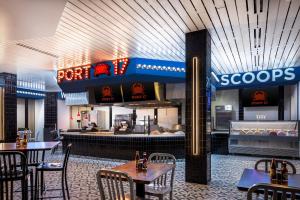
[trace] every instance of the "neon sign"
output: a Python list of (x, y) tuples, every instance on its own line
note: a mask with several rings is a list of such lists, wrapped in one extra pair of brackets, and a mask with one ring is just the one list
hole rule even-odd
[(110, 70), (111, 67), (108, 64), (102, 63), (98, 64), (94, 67), (94, 76), (99, 77), (97, 76), (103, 75), (111, 76), (109, 75), (111, 75)]
[(91, 78), (90, 77), (90, 65), (86, 65), (84, 66), (73, 67), (71, 68), (58, 70), (57, 73), (57, 82), (60, 83), (64, 81), (84, 80)]
[[(114, 75), (123, 75), (125, 73), (128, 66), (128, 58), (124, 58), (122, 59), (118, 59), (113, 61), (114, 69)], [(120, 62), (122, 65), (120, 70), (119, 66)]]

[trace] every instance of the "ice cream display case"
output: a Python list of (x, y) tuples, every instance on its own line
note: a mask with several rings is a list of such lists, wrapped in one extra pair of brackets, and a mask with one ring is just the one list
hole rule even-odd
[(236, 154), (247, 154), (251, 155), (272, 156), (283, 156), (299, 158), (299, 128), (298, 121), (230, 121), (230, 133), (228, 147), (229, 153)]

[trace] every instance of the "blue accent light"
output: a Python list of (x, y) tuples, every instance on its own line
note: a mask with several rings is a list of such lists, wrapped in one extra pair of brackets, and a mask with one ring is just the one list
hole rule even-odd
[(37, 91), (39, 90), (32, 90), (20, 88), (17, 88), (16, 92), (17, 98), (21, 98), (36, 99), (44, 99), (45, 97), (45, 92)]

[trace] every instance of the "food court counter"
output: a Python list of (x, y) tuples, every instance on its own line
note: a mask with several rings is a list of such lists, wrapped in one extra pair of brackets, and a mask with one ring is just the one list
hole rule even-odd
[(135, 151), (146, 152), (148, 154), (156, 152), (169, 153), (174, 155), (177, 159), (184, 158), (185, 152), (185, 134), (180, 134), (168, 133), (157, 135), (134, 134), (118, 135), (114, 135), (113, 132), (83, 132), (85, 133), (77, 132), (60, 132), (63, 137), (63, 146), (65, 149), (68, 143), (72, 143), (73, 144), (71, 152), (73, 154), (79, 155), (100, 157), (104, 158), (121, 159), (129, 160), (133, 159), (135, 155)]

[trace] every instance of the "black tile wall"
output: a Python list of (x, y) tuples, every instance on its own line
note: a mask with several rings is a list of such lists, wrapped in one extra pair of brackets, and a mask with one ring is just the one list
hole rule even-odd
[[(211, 128), (211, 106), (210, 101), (211, 89), (210, 85), (211, 61), (211, 39), (207, 30), (202, 30), (200, 31), (192, 32), (186, 34), (186, 174), (185, 172), (187, 182), (192, 182), (206, 184), (210, 181), (211, 177), (210, 168), (211, 144), (210, 140)], [(200, 77), (199, 84), (199, 90), (200, 94), (199, 99), (199, 110), (200, 116), (197, 120), (200, 126), (199, 137), (201, 139), (199, 143), (200, 153), (199, 155), (193, 155), (192, 152), (192, 91), (192, 57), (198, 57), (199, 61), (199, 68), (200, 68), (198, 76)]]
[(244, 110), (243, 103), (243, 99), (242, 95), (243, 89), (239, 89), (239, 120), (244, 120)]
[(44, 108), (44, 140), (47, 141), (54, 139), (51, 136), (50, 131), (55, 129), (56, 128), (57, 120), (57, 103), (58, 93), (56, 92), (47, 92), (45, 97)]
[(135, 152), (139, 150), (142, 155), (142, 152), (147, 152), (148, 155), (155, 152), (168, 153), (172, 154), (178, 159), (184, 158), (185, 149), (184, 151), (185, 140), (185, 136), (163, 137), (145, 137), (123, 136), (104, 136), (82, 135), (73, 135), (63, 134), (63, 146), (65, 150), (67, 144), (72, 143), (72, 154), (105, 158), (119, 159), (130, 160), (134, 159)]
[(16, 94), (17, 76), (16, 74), (2, 73), (0, 73), (0, 78), (5, 81), (4, 82), (4, 124), (5, 138), (5, 142), (15, 142), (16, 138), (17, 130), (17, 99)]
[(278, 109), (278, 120), (284, 120), (284, 86), (279, 86), (279, 93), (278, 98), (279, 96)]

